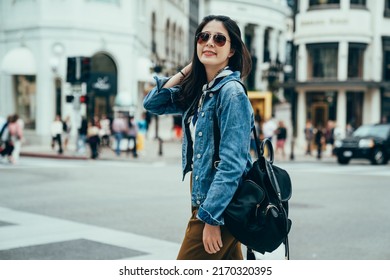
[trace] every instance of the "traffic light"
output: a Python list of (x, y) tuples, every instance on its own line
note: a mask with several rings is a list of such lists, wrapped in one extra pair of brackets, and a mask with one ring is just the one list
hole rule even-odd
[(87, 104), (88, 102), (88, 96), (86, 95), (81, 95), (79, 101), (80, 99), (80, 103), (82, 103)]
[(66, 103), (72, 103), (74, 99), (74, 96), (72, 95), (66, 95)]
[(67, 73), (66, 82), (73, 84), (79, 84), (83, 82), (88, 82), (90, 77), (91, 67), (91, 58), (89, 57), (68, 57), (67, 60)]
[(90, 77), (91, 67), (91, 58), (89, 57), (81, 57), (81, 72), (80, 79), (81, 77), (81, 82), (88, 82)]
[(67, 60), (67, 69), (66, 82), (70, 83), (72, 84), (76, 82), (76, 57), (68, 57)]

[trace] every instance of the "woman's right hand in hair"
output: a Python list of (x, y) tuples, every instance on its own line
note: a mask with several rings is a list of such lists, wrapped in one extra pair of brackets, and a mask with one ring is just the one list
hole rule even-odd
[(191, 62), (183, 68), (182, 71), (186, 76), (191, 72), (192, 68), (192, 62)]
[[(190, 63), (187, 65), (180, 71), (174, 75), (167, 81), (163, 87), (164, 88), (170, 88), (181, 83), (184, 78), (184, 77), (188, 75), (192, 69), (192, 63)], [(182, 75), (184, 74), (185, 76)]]

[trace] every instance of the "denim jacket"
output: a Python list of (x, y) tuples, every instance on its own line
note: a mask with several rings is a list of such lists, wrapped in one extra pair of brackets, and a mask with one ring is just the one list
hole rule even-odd
[[(206, 91), (206, 95), (198, 116), (195, 135), (195, 145), (193, 146), (189, 128), (189, 109), (183, 112), (175, 102), (177, 95), (182, 93), (180, 85), (169, 88), (162, 88), (169, 78), (161, 78), (155, 77), (157, 84), (146, 96), (143, 103), (145, 109), (155, 114), (183, 114), (183, 125), (182, 159), (183, 181), (187, 172), (192, 171), (192, 192), (191, 196), (192, 206), (198, 208), (197, 218), (211, 225), (224, 225), (223, 213), (233, 196), (244, 175), (252, 165), (250, 153), (250, 140), (251, 130), (254, 125), (253, 110), (248, 98), (242, 86), (239, 82), (240, 72), (236, 71), (225, 77), (217, 84)], [(220, 141), (219, 152), (220, 162), (216, 168), (213, 163), (214, 147), (213, 119), (217, 119), (220, 132)]]

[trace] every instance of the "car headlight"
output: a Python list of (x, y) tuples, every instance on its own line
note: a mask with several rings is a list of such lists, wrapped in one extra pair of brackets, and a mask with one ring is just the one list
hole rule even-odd
[(371, 139), (361, 139), (359, 142), (359, 147), (362, 148), (370, 148), (374, 147), (374, 141)]
[(342, 141), (340, 140), (335, 140), (334, 146), (337, 148), (341, 147), (342, 145)]

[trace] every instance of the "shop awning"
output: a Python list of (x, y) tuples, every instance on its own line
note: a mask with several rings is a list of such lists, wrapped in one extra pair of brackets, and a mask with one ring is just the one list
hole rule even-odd
[(35, 59), (33, 54), (28, 48), (24, 47), (19, 47), (8, 51), (4, 57), (1, 62), (1, 71), (7, 74), (12, 75), (37, 75), (36, 64)]

